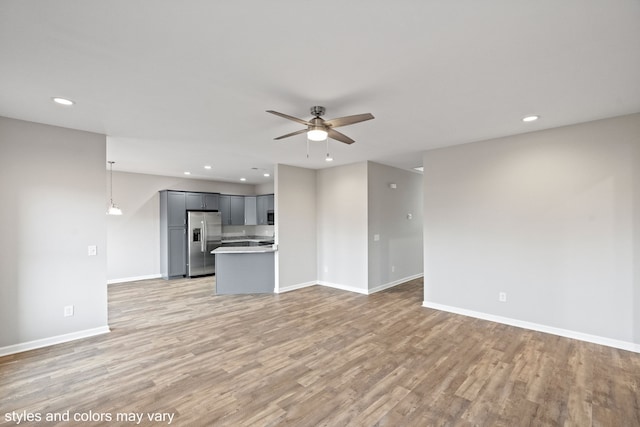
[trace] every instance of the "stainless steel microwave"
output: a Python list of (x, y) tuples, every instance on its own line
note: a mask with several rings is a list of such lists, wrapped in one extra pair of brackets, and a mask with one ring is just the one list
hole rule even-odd
[(275, 218), (274, 211), (272, 210), (268, 210), (267, 213), (267, 224), (270, 225), (274, 225)]

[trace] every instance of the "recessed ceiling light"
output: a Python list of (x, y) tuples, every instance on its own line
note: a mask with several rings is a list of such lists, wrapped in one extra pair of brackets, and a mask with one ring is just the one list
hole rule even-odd
[(240, 177), (240, 181), (246, 181), (246, 178), (242, 177), (241, 179)]
[(537, 115), (529, 115), (531, 116), (527, 116), (522, 119), (523, 122), (531, 122), (535, 121), (539, 119), (539, 116)]
[(187, 171), (186, 172), (185, 170), (184, 175), (191, 175), (191, 172)]
[(212, 166), (208, 165), (205, 165), (204, 168), (205, 169), (209, 170), (212, 169)]
[(412, 168), (417, 171), (423, 172), (424, 170), (423, 166), (420, 166)]
[(57, 97), (53, 97), (52, 100), (56, 103), (65, 106), (69, 106), (74, 105), (74, 102), (71, 100), (65, 98)]
[(270, 177), (270, 173), (267, 172), (262, 175), (265, 177)]

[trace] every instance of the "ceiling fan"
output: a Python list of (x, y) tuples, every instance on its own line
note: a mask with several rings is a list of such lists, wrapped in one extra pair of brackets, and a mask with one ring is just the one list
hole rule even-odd
[(319, 106), (314, 106), (309, 110), (314, 117), (308, 121), (271, 110), (267, 110), (267, 112), (296, 122), (307, 126), (307, 128), (278, 137), (273, 139), (278, 140), (307, 132), (308, 140), (317, 141), (324, 141), (328, 137), (347, 144), (353, 144), (355, 141), (347, 136), (335, 130), (334, 128), (353, 124), (372, 119), (374, 119), (373, 115), (369, 113), (348, 116), (327, 120), (320, 118), (326, 112), (325, 107)]

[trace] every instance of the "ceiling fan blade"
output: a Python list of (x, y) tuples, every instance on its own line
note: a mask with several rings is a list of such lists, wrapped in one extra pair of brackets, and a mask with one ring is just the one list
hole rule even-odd
[(304, 129), (297, 131), (278, 137), (274, 138), (274, 140), (278, 140), (286, 138), (292, 136), (307, 132), (307, 129)]
[(361, 114), (332, 119), (324, 122), (325, 125), (335, 128), (337, 127), (349, 125), (368, 120), (375, 119), (373, 115), (369, 113), (364, 113), (366, 114)]
[(307, 121), (291, 116), (278, 112), (271, 110), (266, 110), (266, 112), (294, 121), (307, 126), (311, 125), (311, 123)]
[(328, 136), (329, 137), (333, 139), (347, 144), (351, 144), (355, 142), (354, 140), (339, 132), (331, 128), (327, 128)]

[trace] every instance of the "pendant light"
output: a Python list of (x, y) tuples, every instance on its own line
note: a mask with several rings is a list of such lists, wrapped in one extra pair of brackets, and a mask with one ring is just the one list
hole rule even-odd
[(108, 161), (108, 162), (110, 166), (110, 203), (107, 211), (107, 215), (122, 215), (122, 211), (113, 201), (113, 172), (112, 168), (113, 168), (114, 161)]

